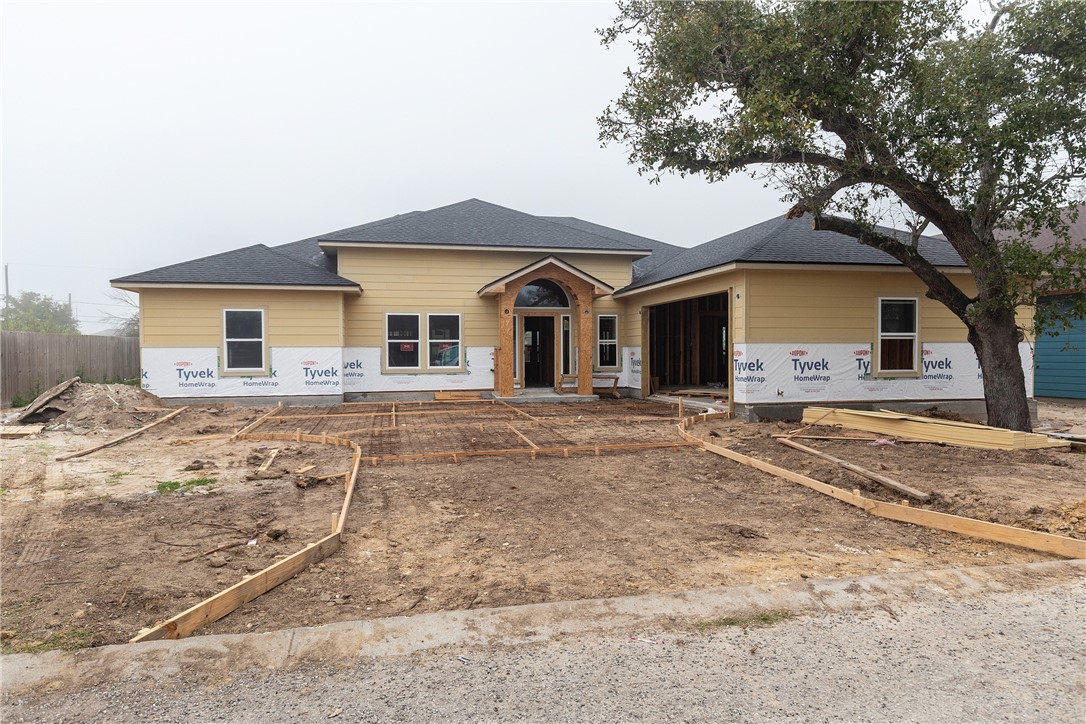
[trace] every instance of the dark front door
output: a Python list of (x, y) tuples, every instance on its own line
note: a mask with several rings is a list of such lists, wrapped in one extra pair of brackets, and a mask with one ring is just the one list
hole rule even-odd
[(524, 387), (554, 387), (555, 339), (554, 318), (547, 316), (525, 316), (524, 321), (524, 341), (523, 345), (524, 373)]

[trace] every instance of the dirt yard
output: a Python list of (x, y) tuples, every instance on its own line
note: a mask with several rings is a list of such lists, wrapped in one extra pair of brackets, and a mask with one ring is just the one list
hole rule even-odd
[[(691, 447), (610, 449), (605, 445), (677, 442), (674, 407), (651, 402), (618, 401), (524, 407), (490, 404), (365, 405), (279, 411), (256, 431), (350, 436), (366, 455), (341, 551), (199, 633), (244, 632), (441, 610), (636, 594), (743, 583), (927, 568), (1045, 560), (1046, 555), (879, 519), (801, 487)], [(351, 451), (317, 443), (232, 441), (225, 438), (270, 409), (196, 407), (134, 439), (71, 461), (57, 462), (55, 457), (100, 443), (162, 416), (158, 401), (130, 388), (77, 385), (49, 430), (23, 439), (0, 441), (5, 484), (0, 498), (4, 652), (119, 643), (327, 534), (343, 497), (343, 478), (319, 479), (347, 471)], [(1064, 451), (995, 452), (915, 444), (872, 447), (862, 442), (804, 442), (933, 493), (932, 509), (1086, 538), (1086, 455)], [(898, 500), (865, 479), (775, 442), (783, 426), (722, 421), (709, 427), (736, 449), (871, 497)], [(451, 452), (522, 450), (520, 455), (451, 457)]]

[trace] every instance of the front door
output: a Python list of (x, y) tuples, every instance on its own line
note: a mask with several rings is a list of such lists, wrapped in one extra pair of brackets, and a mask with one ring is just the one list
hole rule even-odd
[(524, 367), (524, 387), (554, 387), (555, 349), (555, 332), (554, 317), (546, 316), (525, 316), (524, 321), (523, 361)]

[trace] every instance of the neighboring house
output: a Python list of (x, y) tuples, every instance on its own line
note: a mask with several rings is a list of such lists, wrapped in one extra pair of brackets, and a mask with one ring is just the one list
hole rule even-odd
[[(890, 257), (838, 234), (812, 231), (809, 219), (773, 219), (688, 250), (573, 218), (534, 216), (473, 199), (433, 210), (409, 213), (276, 247), (257, 245), (113, 280), (113, 286), (139, 293), (144, 387), (163, 397), (319, 396), (329, 400), (356, 399), (375, 393), (423, 393), (441, 390), (485, 390), (509, 399), (529, 387), (554, 388), (565, 379), (582, 394), (591, 394), (594, 376), (614, 375), (625, 394), (643, 396), (658, 388), (719, 387), (741, 416), (780, 415), (779, 406), (831, 401), (875, 406), (895, 401), (977, 400), (983, 397), (977, 361), (962, 325), (947, 309), (926, 297), (920, 280)], [(970, 293), (973, 278), (947, 242), (923, 237), (920, 251)], [(1032, 389), (1030, 346), (1023, 344), (1028, 389)]]
[[(1036, 396), (1086, 399), (1086, 319), (1079, 318), (1070, 322), (1069, 328), (1043, 332), (1037, 336), (1035, 344), (1035, 368), (1034, 391)], [(1066, 310), (1074, 299), (1086, 295), (1086, 289), (1069, 289), (1043, 298), (1039, 304), (1053, 305)], [(1086, 203), (1079, 206), (1077, 219), (1068, 226), (1071, 242), (1080, 245), (1086, 244)], [(1056, 236), (1046, 231), (1030, 242), (1041, 251), (1050, 251), (1057, 242)]]

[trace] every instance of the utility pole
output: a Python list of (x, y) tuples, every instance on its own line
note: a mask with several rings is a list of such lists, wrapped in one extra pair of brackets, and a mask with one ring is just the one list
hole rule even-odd
[(8, 275), (8, 269), (9, 267), (8, 263), (4, 263), (4, 297), (6, 301), (10, 294), (10, 285)]

